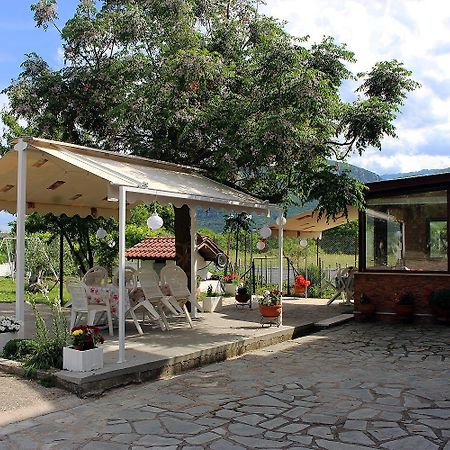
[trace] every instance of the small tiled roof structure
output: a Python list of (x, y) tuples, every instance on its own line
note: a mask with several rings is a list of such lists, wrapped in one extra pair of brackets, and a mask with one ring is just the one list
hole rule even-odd
[[(175, 237), (146, 237), (146, 238), (126, 251), (126, 259), (151, 260), (175, 260), (176, 258)], [(197, 245), (198, 253), (207, 261), (214, 261), (218, 253), (223, 253), (223, 250), (218, 247), (216, 243), (206, 236), (201, 236), (197, 233)]]

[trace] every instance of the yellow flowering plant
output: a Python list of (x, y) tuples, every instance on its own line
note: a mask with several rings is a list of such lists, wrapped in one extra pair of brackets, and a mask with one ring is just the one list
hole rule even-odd
[(101, 344), (105, 341), (100, 332), (100, 329), (96, 326), (80, 325), (75, 327), (71, 329), (72, 348), (83, 351), (95, 348), (97, 344)]

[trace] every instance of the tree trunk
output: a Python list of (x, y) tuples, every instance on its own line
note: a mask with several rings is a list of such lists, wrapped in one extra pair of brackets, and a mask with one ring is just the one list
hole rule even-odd
[(188, 278), (188, 286), (191, 290), (190, 282), (191, 264), (190, 251), (191, 253), (190, 230), (190, 215), (189, 206), (184, 205), (180, 208), (174, 207), (175, 217), (175, 234), (176, 256), (176, 264), (185, 271)]

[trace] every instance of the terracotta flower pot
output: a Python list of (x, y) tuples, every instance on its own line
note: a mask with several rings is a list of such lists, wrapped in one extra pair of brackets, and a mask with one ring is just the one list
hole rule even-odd
[(281, 313), (282, 309), (282, 305), (275, 305), (271, 306), (263, 305), (259, 305), (259, 310), (262, 316), (266, 318), (277, 318)]
[(413, 316), (415, 310), (415, 306), (414, 305), (410, 305), (396, 304), (394, 309), (396, 314), (401, 317), (412, 317), (412, 314)]
[(305, 294), (306, 288), (305, 286), (299, 285), (294, 285), (294, 293), (297, 294)]

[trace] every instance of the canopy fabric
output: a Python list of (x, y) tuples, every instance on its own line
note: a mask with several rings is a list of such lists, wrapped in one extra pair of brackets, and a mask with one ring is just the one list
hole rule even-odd
[[(325, 213), (319, 220), (318, 217), (318, 211), (310, 210), (288, 218), (286, 219), (286, 223), (283, 227), (283, 232), (285, 237), (302, 238), (317, 238), (321, 237), (321, 233), (326, 230), (342, 225), (349, 221), (358, 220), (358, 209), (352, 206), (348, 206), (348, 218), (343, 214), (333, 220), (327, 221)], [(272, 224), (268, 226), (273, 230), (278, 230), (278, 224)]]
[[(27, 164), (27, 205), (26, 212), (65, 214), (69, 216), (118, 217), (118, 186), (125, 186), (132, 189), (127, 198), (127, 208), (140, 201), (150, 202), (156, 200), (162, 204), (173, 203), (176, 207), (185, 204), (191, 207), (220, 208), (231, 210), (243, 210), (258, 214), (267, 214), (269, 207), (268, 203), (235, 189), (229, 187), (208, 178), (195, 168), (138, 157), (99, 150), (56, 141), (28, 137), (23, 139), (28, 145), (26, 150)], [(16, 213), (16, 201), (17, 169), (18, 159), (16, 151), (10, 150), (0, 160), (0, 210)]]

